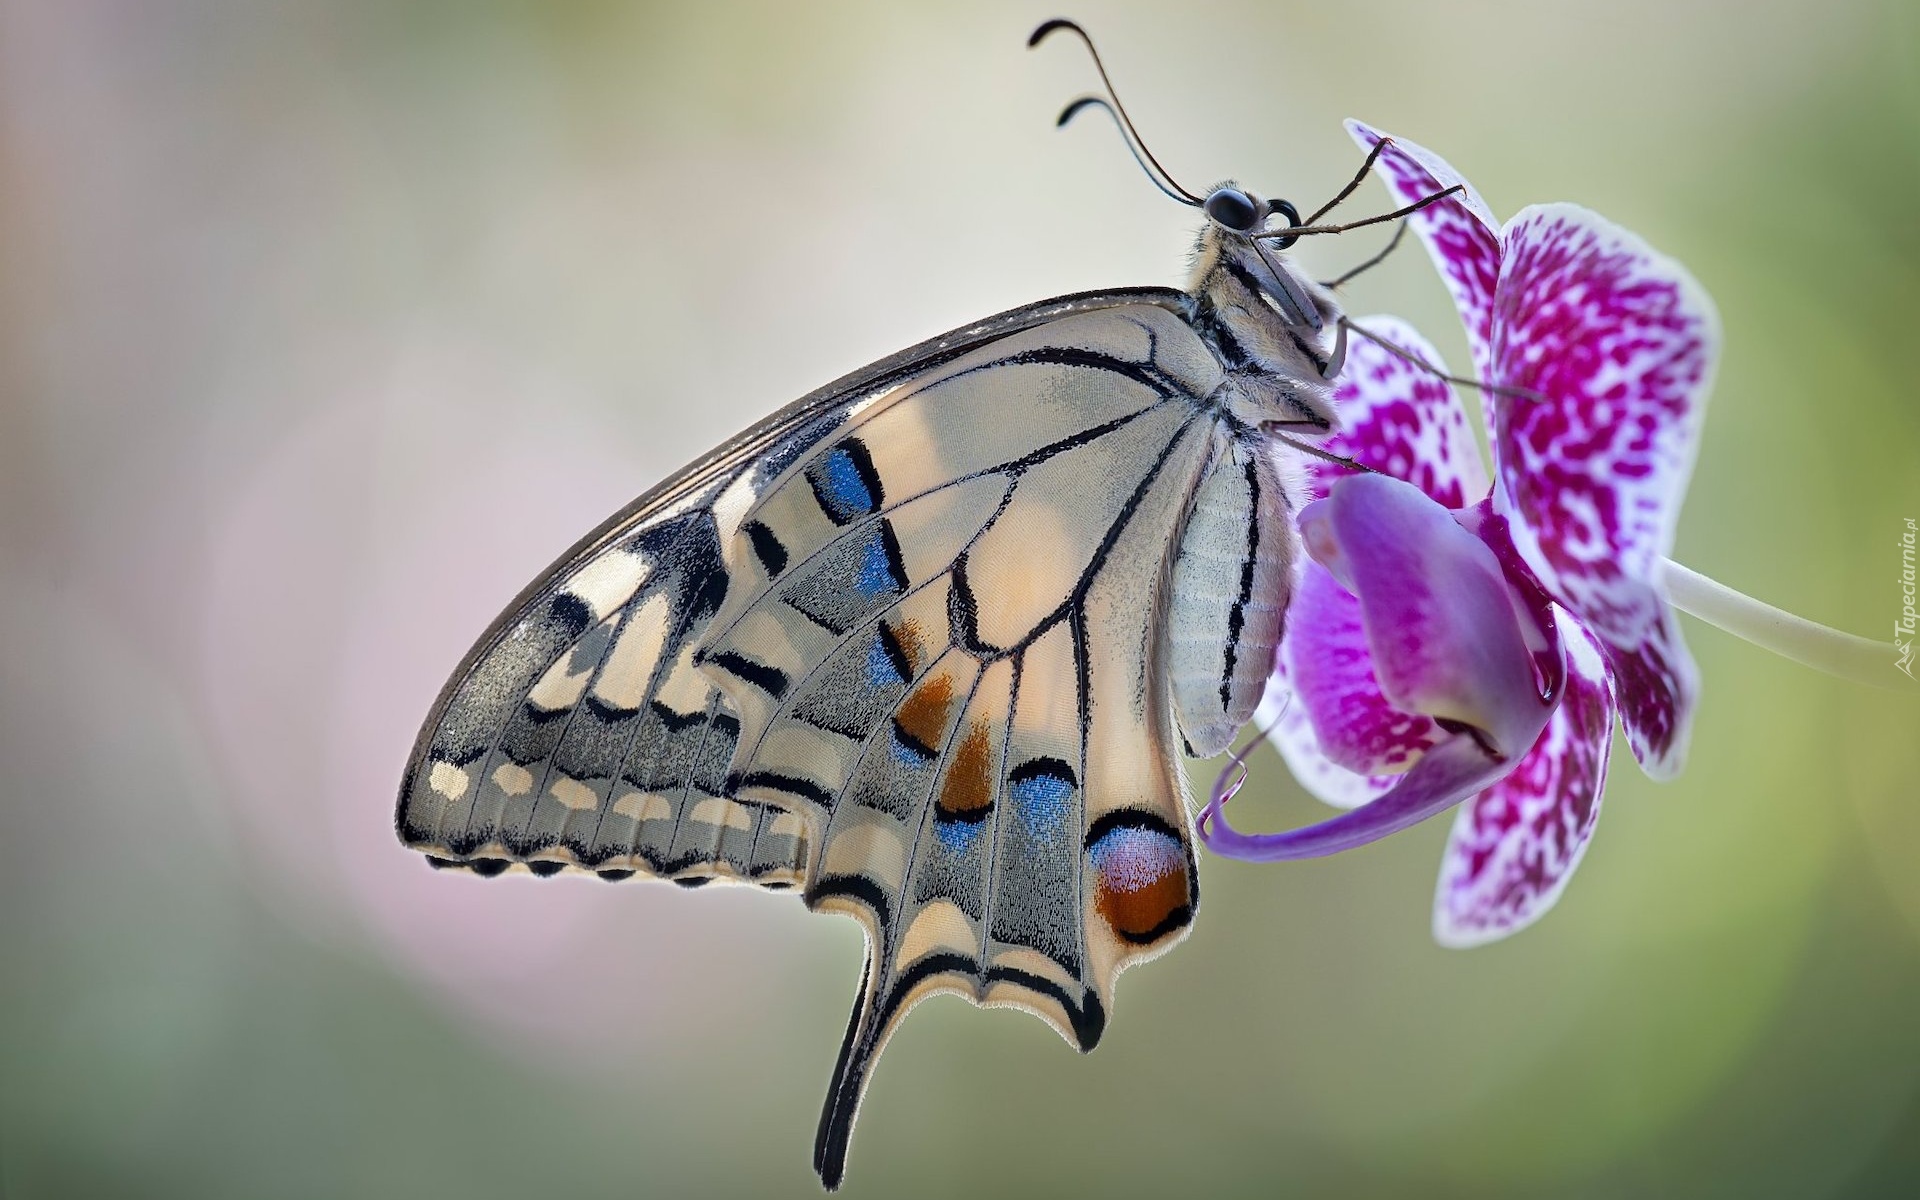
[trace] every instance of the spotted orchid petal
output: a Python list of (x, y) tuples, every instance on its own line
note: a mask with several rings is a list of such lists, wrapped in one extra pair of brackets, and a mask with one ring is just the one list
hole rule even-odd
[[(1341, 426), (1321, 444), (1329, 453), (1349, 458), (1371, 469), (1412, 483), (1445, 508), (1462, 508), (1486, 494), (1490, 485), (1463, 405), (1443, 377), (1446, 367), (1437, 350), (1411, 325), (1395, 316), (1375, 315), (1359, 319), (1356, 324), (1432, 367), (1426, 370), (1370, 339), (1354, 338), (1335, 388), (1334, 404)], [(1325, 496), (1332, 481), (1360, 473), (1323, 459), (1312, 462), (1308, 490), (1313, 500)]]
[[(1380, 474), (1342, 480), (1299, 516), (1303, 536), (1330, 583), (1337, 580), (1356, 600), (1367, 658), (1332, 665), (1349, 672), (1370, 662), (1379, 695), (1393, 711), (1431, 718), (1440, 736), (1387, 792), (1327, 822), (1280, 834), (1244, 834), (1227, 824), (1221, 810), (1231, 792), (1224, 775), (1196, 826), (1204, 845), (1226, 856), (1269, 861), (1331, 854), (1375, 840), (1426, 819), (1495, 782), (1536, 739), (1548, 721), (1561, 682), (1557, 670), (1542, 689), (1536, 677), (1534, 650), (1496, 553), (1415, 486)], [(1294, 680), (1310, 713), (1330, 698), (1312, 698), (1312, 668), (1296, 659)], [(1324, 749), (1334, 761), (1355, 744), (1349, 740)], [(1377, 762), (1342, 763), (1359, 774), (1372, 773)]]
[(1509, 515), (1515, 544), (1544, 587), (1598, 636), (1613, 671), (1629, 743), (1648, 773), (1664, 777), (1680, 770), (1698, 677), (1655, 578), (1659, 560), (1670, 551), (1679, 509), (1690, 474), (1719, 343), (1717, 316), (1709, 299), (1683, 268), (1611, 222), (1575, 205), (1556, 204), (1526, 209), (1508, 225), (1495, 307), (1491, 378), (1505, 386), (1529, 389), (1545, 399), (1498, 395), (1491, 404), (1497, 507)]
[[(1410, 217), (1453, 296), (1466, 326), (1476, 370), (1484, 377), (1490, 352), (1494, 301), (1501, 263), (1501, 228), (1482, 198), (1454, 168), (1439, 156), (1414, 143), (1392, 136), (1391, 143), (1380, 155), (1375, 169), (1401, 206), (1414, 203), (1456, 185), (1464, 186), (1464, 192), (1432, 204)], [(1347, 131), (1363, 149), (1370, 150), (1389, 135), (1354, 119), (1346, 122)]]
[[(1365, 641), (1358, 601), (1316, 562), (1306, 562), (1296, 587), (1287, 630), (1257, 721), (1307, 790), (1331, 806), (1349, 808), (1383, 795), (1418, 758), (1448, 735), (1430, 717), (1393, 708), (1381, 692)], [(1322, 444), (1326, 450), (1411, 482), (1444, 507), (1460, 508), (1489, 487), (1463, 406), (1445, 381), (1372, 342), (1355, 340), (1335, 390), (1335, 404), (1342, 426)], [(1362, 326), (1443, 370), (1439, 353), (1405, 321), (1377, 314), (1363, 319)], [(1360, 473), (1318, 458), (1310, 464), (1307, 491), (1311, 499), (1323, 498), (1334, 481)]]
[(1434, 911), (1434, 936), (1441, 945), (1464, 948), (1503, 938), (1536, 921), (1557, 901), (1581, 859), (1597, 821), (1606, 774), (1614, 710), (1599, 645), (1574, 622), (1565, 637), (1568, 668), (1561, 701), (1535, 745), (1513, 770), (1458, 809), (1439, 880)]

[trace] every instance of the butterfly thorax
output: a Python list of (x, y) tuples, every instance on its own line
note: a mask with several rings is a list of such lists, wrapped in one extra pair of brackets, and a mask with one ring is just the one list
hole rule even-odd
[[(1251, 426), (1274, 425), (1307, 437), (1327, 432), (1335, 426), (1331, 376), (1337, 374), (1339, 305), (1330, 292), (1298, 271), (1282, 253), (1210, 222), (1197, 238), (1193, 270), (1187, 290), (1196, 302), (1195, 327), (1213, 346), (1227, 371), (1234, 390), (1225, 399), (1233, 416)], [(1308, 321), (1294, 320), (1292, 311), (1303, 301), (1313, 310)]]

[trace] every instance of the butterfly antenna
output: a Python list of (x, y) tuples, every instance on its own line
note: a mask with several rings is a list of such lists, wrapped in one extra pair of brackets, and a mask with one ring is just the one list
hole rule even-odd
[(1034, 48), (1055, 31), (1065, 29), (1078, 36), (1089, 51), (1106, 91), (1106, 97), (1085, 97), (1069, 105), (1056, 122), (1056, 127), (1064, 126), (1078, 111), (1095, 103), (1105, 108), (1114, 118), (1136, 159), (1164, 192), (1183, 203), (1195, 207), (1204, 207), (1203, 198), (1182, 187), (1150, 152), (1121, 103), (1102, 60), (1090, 36), (1077, 22), (1057, 18), (1041, 23), (1029, 37), (1028, 48)]
[[(1162, 179), (1149, 165), (1131, 139), (1126, 137), (1122, 126), (1124, 142), (1152, 183), (1165, 194), (1179, 203), (1191, 205), (1195, 202), (1175, 186)], [(1097, 107), (1108, 112), (1119, 126), (1122, 120), (1109, 102), (1102, 97), (1088, 95), (1075, 100), (1064, 109), (1056, 121), (1056, 128), (1064, 127), (1082, 108)]]

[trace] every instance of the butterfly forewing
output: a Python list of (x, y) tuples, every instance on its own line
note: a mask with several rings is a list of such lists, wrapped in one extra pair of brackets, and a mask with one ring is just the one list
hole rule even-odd
[[(779, 820), (785, 806), (729, 808), (702, 802), (724, 798), (739, 723), (707, 665), (693, 662), (722, 602), (738, 585), (725, 551), (732, 542), (754, 547), (756, 530), (730, 525), (724, 545), (715, 513), (729, 500), (744, 502), (823, 444), (851, 412), (985, 343), (1064, 316), (1129, 302), (1178, 305), (1184, 298), (1163, 288), (1061, 298), (1009, 312), (929, 341), (828, 386), (764, 421), (656, 488), (580, 542), (503, 613), (453, 676), (421, 731), (402, 785), (396, 820), (402, 839), (444, 865), (468, 866), (485, 873), (525, 866), (540, 874), (581, 868), (616, 877), (635, 872), (701, 880), (716, 874), (777, 884), (797, 883), (806, 868), (804, 824)], [(714, 857), (744, 842), (756, 848), (746, 861)]]

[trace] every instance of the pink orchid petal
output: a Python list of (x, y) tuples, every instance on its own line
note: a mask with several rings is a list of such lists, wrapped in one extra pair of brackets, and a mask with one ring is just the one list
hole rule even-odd
[(1605, 639), (1632, 648), (1661, 607), (1653, 593), (1621, 584), (1652, 581), (1657, 560), (1671, 550), (1675, 523), (1691, 470), (1719, 343), (1717, 316), (1709, 299), (1682, 267), (1647, 247), (1639, 238), (1583, 208), (1560, 204), (1528, 208), (1511, 223), (1496, 304), (1495, 377), (1500, 383), (1541, 393), (1547, 401), (1499, 395), (1492, 400), (1494, 455), (1504, 494), (1497, 502), (1516, 517), (1515, 541), (1549, 591)]
[[(1445, 508), (1461, 508), (1487, 494), (1490, 484), (1464, 408), (1446, 381), (1367, 339), (1358, 337), (1351, 340), (1346, 364), (1335, 388), (1335, 404), (1342, 426), (1322, 443), (1323, 449), (1412, 483)], [(1443, 372), (1446, 366), (1437, 351), (1408, 323), (1392, 316), (1376, 315), (1360, 319), (1357, 324)], [(1321, 498), (1333, 481), (1359, 472), (1318, 458), (1310, 466), (1309, 489), (1312, 499)]]
[(1639, 645), (1629, 650), (1603, 640), (1601, 644), (1612, 677), (1621, 719), (1630, 747), (1646, 774), (1656, 779), (1672, 779), (1683, 769), (1699, 687), (1698, 671), (1682, 639), (1677, 618), (1662, 599), (1655, 624), (1645, 631)]
[[(1359, 599), (1366, 641), (1382, 694), (1394, 708), (1473, 727), (1496, 756), (1515, 757), (1537, 737), (1542, 699), (1536, 680), (1534, 657), (1510, 592), (1511, 587), (1493, 550), (1413, 485), (1381, 475), (1364, 475), (1341, 481), (1329, 495), (1303, 509), (1298, 522), (1310, 554)], [(1315, 721), (1324, 743), (1329, 728)], [(1364, 771), (1367, 764), (1342, 763)]]
[(1301, 573), (1290, 605), (1288, 630), (1270, 686), (1292, 687), (1290, 702), (1272, 712), (1270, 737), (1302, 784), (1317, 797), (1337, 807), (1352, 807), (1383, 794), (1426, 752), (1448, 736), (1430, 717), (1395, 708), (1380, 691), (1363, 628), (1360, 603), (1319, 564), (1308, 562)]
[(1614, 712), (1599, 645), (1575, 622), (1567, 623), (1568, 670), (1562, 699), (1534, 746), (1512, 772), (1459, 808), (1443, 863), (1434, 908), (1434, 936), (1443, 946), (1466, 947), (1500, 939), (1536, 921), (1556, 902), (1582, 857), (1600, 812)]
[[(1456, 184), (1465, 184), (1466, 191), (1427, 207), (1409, 218), (1422, 239), (1454, 298), (1467, 329), (1476, 371), (1484, 378), (1488, 369), (1494, 298), (1501, 265), (1501, 237), (1498, 223), (1481, 197), (1463, 177), (1443, 159), (1415, 143), (1395, 137), (1376, 163), (1377, 172), (1393, 194), (1397, 207), (1418, 201)], [(1357, 143), (1369, 151), (1387, 134), (1349, 118), (1345, 125)]]

